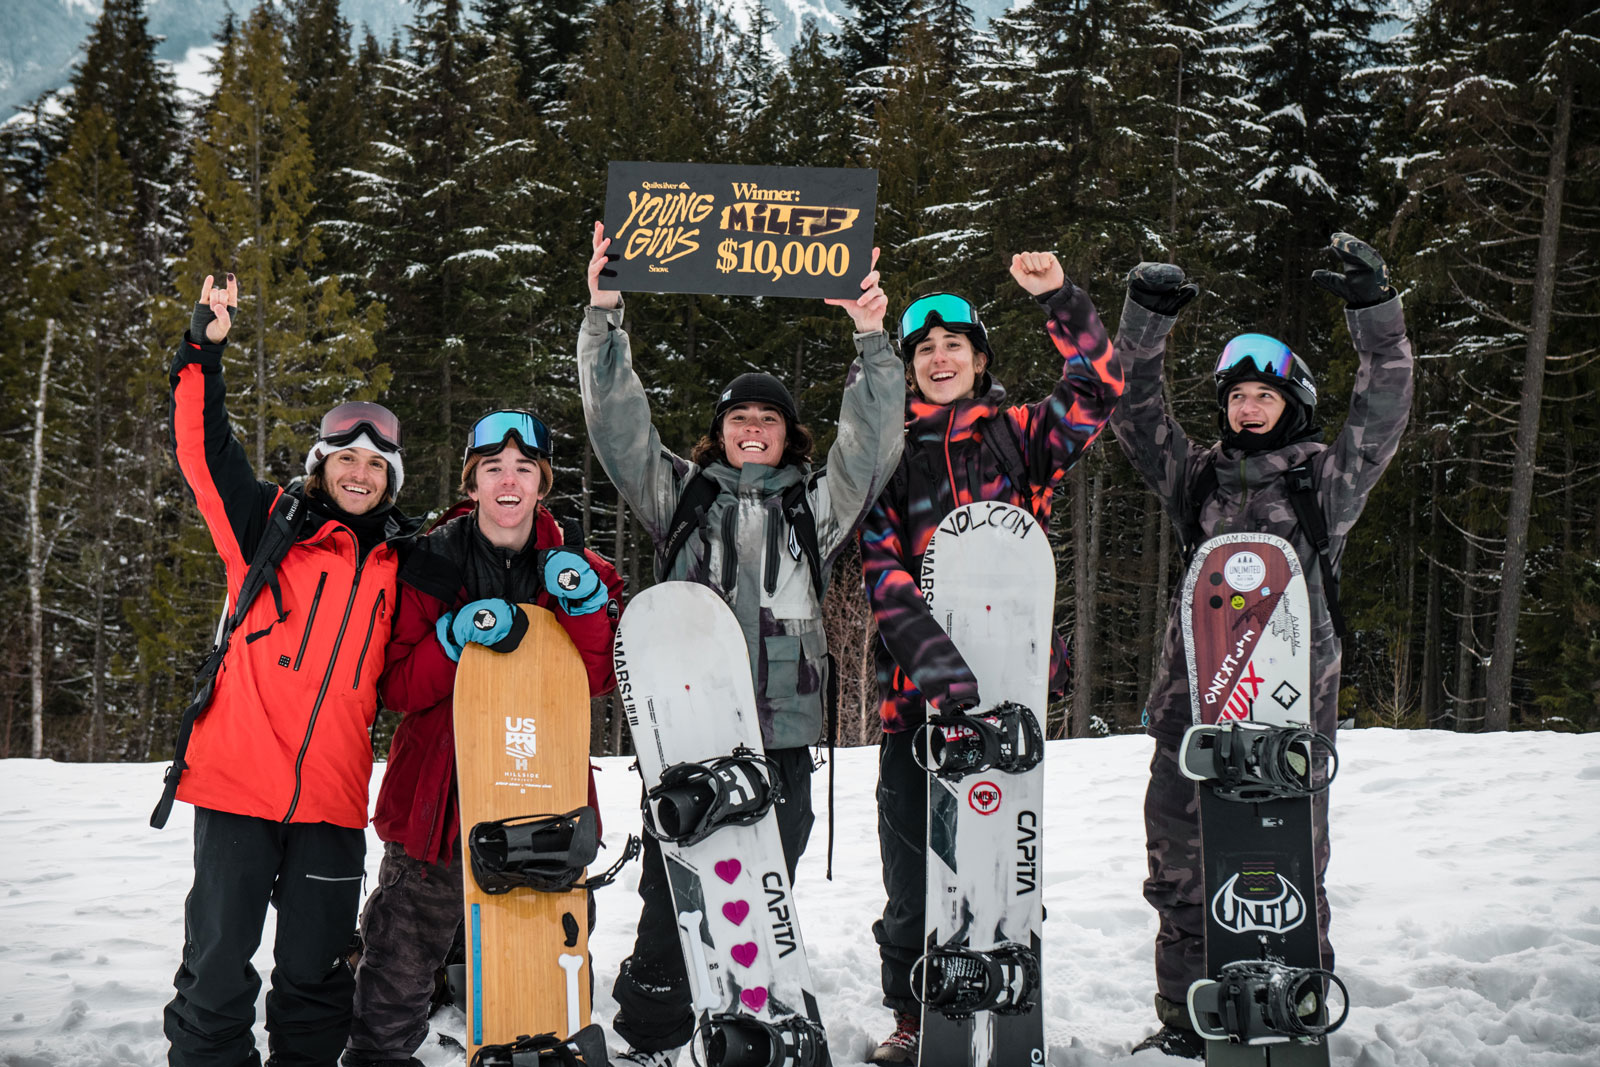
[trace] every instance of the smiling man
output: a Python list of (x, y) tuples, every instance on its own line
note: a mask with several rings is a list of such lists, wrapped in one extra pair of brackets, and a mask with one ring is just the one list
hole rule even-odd
[(255, 597), (227, 648), (208, 703), (177, 766), (184, 767), (175, 796), (194, 805), (194, 883), (185, 903), (185, 944), (165, 1022), (171, 1065), (259, 1063), (252, 1030), (260, 979), (251, 964), (269, 902), (278, 908), (272, 988), (265, 1001), (272, 1062), (332, 1064), (345, 1042), (350, 1023), (353, 982), (342, 957), (350, 942), (363, 875), (371, 753), (369, 737), (396, 595), (400, 543), (416, 529), (392, 505), (404, 479), (399, 420), (381, 404), (342, 403), (325, 414), (305, 462), (306, 482), (286, 488), (258, 478), (229, 423), (222, 359), (239, 291), (232, 274), (221, 287), (208, 276), (171, 369), (173, 443), (179, 467), (225, 566), (229, 599), (234, 604), (281, 501), (300, 503), (294, 539), (274, 568), (270, 593)]

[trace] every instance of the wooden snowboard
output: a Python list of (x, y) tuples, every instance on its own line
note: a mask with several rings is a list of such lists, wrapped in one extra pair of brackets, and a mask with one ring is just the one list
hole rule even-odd
[(518, 816), (563, 814), (586, 804), (590, 718), (587, 674), (578, 651), (551, 611), (522, 603), (530, 627), (517, 649), (504, 655), (470, 643), (459, 661), (454, 690), (454, 722), (461, 830), (466, 935), (468, 1063), (482, 1045), (512, 1042), (519, 1036), (549, 1032), (568, 1038), (590, 1022), (587, 892), (546, 893), (519, 887), (497, 896), (483, 892), (474, 878), (465, 843), (474, 824)]

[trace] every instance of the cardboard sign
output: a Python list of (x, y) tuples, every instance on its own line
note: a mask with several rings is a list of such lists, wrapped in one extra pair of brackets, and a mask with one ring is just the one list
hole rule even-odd
[(617, 278), (601, 278), (603, 288), (621, 291), (677, 292), (802, 297), (859, 297), (860, 283), (871, 269), (877, 173), (871, 169), (611, 162), (609, 168), (604, 221)]

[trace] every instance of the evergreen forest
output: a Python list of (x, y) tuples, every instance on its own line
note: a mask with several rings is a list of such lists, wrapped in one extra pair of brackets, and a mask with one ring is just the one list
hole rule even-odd
[[(771, 48), (773, 15), (753, 0), (735, 18), (699, 0), (418, 0), (405, 37), (381, 41), (349, 25), (335, 0), (266, 0), (220, 21), (211, 96), (183, 94), (156, 55), (142, 0), (105, 0), (68, 86), (39, 98), (0, 127), (0, 756), (102, 761), (164, 759), (222, 605), (222, 569), (169, 452), (167, 368), (205, 274), (237, 273), (242, 297), (226, 357), (231, 414), (260, 477), (297, 476), (321, 412), (344, 399), (382, 400), (407, 424), (405, 512), (435, 513), (455, 501), (463, 438), (473, 418), (499, 405), (532, 407), (555, 431), (554, 511), (575, 518), (637, 591), (652, 581), (651, 546), (589, 454), (573, 359), (591, 234), (612, 159), (876, 168), (878, 242), (891, 320), (918, 293), (957, 290), (979, 304), (1010, 397), (1042, 398), (1061, 371), (1035, 305), (1006, 274), (1013, 251), (1054, 250), (1115, 332), (1128, 270), (1143, 259), (1178, 262), (1203, 287), (1169, 340), (1168, 400), (1193, 438), (1216, 438), (1212, 364), (1228, 337), (1251, 330), (1281, 337), (1316, 370), (1329, 439), (1344, 419), (1356, 362), (1341, 306), (1310, 281), (1335, 230), (1366, 238), (1387, 257), (1417, 355), (1416, 399), (1402, 447), (1353, 534), (1342, 567), (1346, 641), (1341, 714), (1355, 725), (1465, 730), (1600, 729), (1600, 7), (1578, 0), (1517, 4), (1422, 0), (1404, 13), (1367, 0), (1034, 0), (981, 29), (962, 0), (859, 0), (837, 36), (809, 26), (787, 56)], [(1051, 712), (1052, 737), (1137, 731), (1180, 561), (1171, 525), (1107, 433), (1056, 494), (1057, 622), (1073, 643), (1073, 690)], [(852, 349), (849, 318), (818, 300), (632, 294), (627, 322), (664, 442), (684, 453), (706, 428), (719, 384), (748, 369), (777, 373), (826, 449)], [(840, 744), (876, 740), (869, 623), (856, 560), (845, 556), (835, 571), (826, 611), (841, 678)], [(594, 708), (593, 751), (627, 751), (621, 718), (604, 698)], [(383, 714), (373, 740), (382, 753), (395, 716)]]

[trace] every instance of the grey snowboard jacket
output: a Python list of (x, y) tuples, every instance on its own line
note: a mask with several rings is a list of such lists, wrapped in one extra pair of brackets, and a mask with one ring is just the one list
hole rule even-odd
[[(1315, 728), (1331, 736), (1336, 727), (1342, 648), (1331, 621), (1317, 552), (1296, 519), (1283, 476), (1289, 469), (1310, 457), (1336, 575), (1349, 534), (1377, 481), (1395, 454), (1408, 419), (1413, 390), (1413, 359), (1400, 298), (1376, 306), (1346, 312), (1346, 319), (1359, 359), (1347, 420), (1331, 445), (1315, 440), (1295, 442), (1273, 451), (1249, 454), (1217, 443), (1205, 448), (1189, 441), (1167, 409), (1162, 395), (1164, 341), (1174, 322), (1127, 299), (1115, 344), (1126, 372), (1126, 391), (1109, 424), (1127, 456), (1161, 501), (1169, 517), (1182, 531), (1190, 517), (1184, 509), (1205, 466), (1216, 469), (1216, 490), (1197, 505), (1203, 538), (1225, 533), (1268, 532), (1293, 544), (1306, 577), (1312, 613), (1312, 715)], [(1174, 744), (1192, 721), (1180, 612), (1181, 578), (1174, 590), (1159, 665), (1146, 706), (1148, 733)]]
[[(764, 744), (769, 750), (816, 744), (821, 734), (826, 684), (826, 646), (821, 611), (808, 564), (780, 509), (784, 490), (804, 479), (815, 522), (824, 576), (893, 471), (902, 451), (905, 372), (885, 332), (880, 331), (856, 336), (858, 356), (848, 372), (834, 444), (822, 469), (712, 463), (705, 471), (721, 488), (698, 531), (690, 536), (666, 578), (707, 584), (730, 605), (743, 630), (748, 650)], [(579, 374), (587, 429), (597, 458), (660, 550), (682, 490), (701, 468), (664, 447), (652, 422), (645, 391), (633, 368), (629, 337), (622, 328), (623, 310), (589, 306), (578, 339)]]

